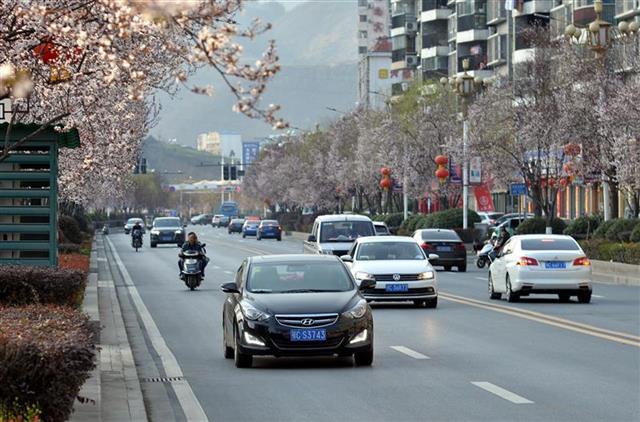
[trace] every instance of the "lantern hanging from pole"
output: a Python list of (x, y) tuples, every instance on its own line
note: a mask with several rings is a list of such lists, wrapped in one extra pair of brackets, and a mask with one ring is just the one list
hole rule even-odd
[(448, 163), (448, 159), (446, 156), (442, 155), (438, 155), (437, 157), (436, 155), (434, 162), (439, 166), (444, 166)]
[(380, 173), (383, 177), (387, 177), (390, 176), (391, 172), (391, 170), (387, 167), (383, 167), (380, 169)]
[(391, 179), (387, 177), (385, 178), (383, 178), (380, 182), (380, 187), (384, 190), (386, 191), (390, 189), (392, 184)]
[(447, 157), (443, 155), (437, 155), (434, 160), (438, 167), (435, 173), (436, 176), (439, 180), (441, 184), (444, 184), (446, 180), (449, 175), (449, 172), (446, 167), (449, 161)]

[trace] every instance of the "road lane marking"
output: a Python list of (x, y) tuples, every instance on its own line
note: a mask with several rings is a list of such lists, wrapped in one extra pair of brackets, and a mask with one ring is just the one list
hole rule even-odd
[(509, 307), (495, 304), (439, 291), (439, 295), (442, 299), (471, 306), (502, 313), (534, 321), (564, 329), (589, 335), (595, 337), (637, 347), (640, 347), (640, 337), (630, 334), (605, 329), (569, 320), (519, 308)]
[(474, 277), (474, 278), (479, 280), (486, 281), (487, 279), (487, 277)]
[(221, 269), (221, 267), (216, 265), (213, 265), (212, 268), (217, 270), (220, 269)]
[(233, 272), (228, 270), (225, 270), (224, 273), (227, 274), (233, 274)]
[[(111, 240), (107, 238), (111, 251), (122, 276), (131, 298), (136, 308), (151, 342), (153, 347), (160, 358), (166, 377), (184, 378), (181, 368), (175, 357), (167, 345), (152, 317), (141, 297), (132, 279)], [(170, 384), (173, 389), (187, 420), (192, 421), (207, 422), (208, 418), (193, 391), (188, 381), (184, 380)]]
[(404, 346), (390, 346), (390, 348), (404, 354), (409, 356), (415, 359), (421, 360), (430, 359), (429, 357), (425, 355), (411, 349)]
[(514, 393), (500, 387), (494, 384), (487, 382), (471, 382), (471, 384), (511, 402), (515, 404), (533, 404), (534, 402), (527, 399)]
[(593, 295), (592, 293), (592, 297), (595, 298), (597, 298), (602, 299), (606, 297), (599, 295)]

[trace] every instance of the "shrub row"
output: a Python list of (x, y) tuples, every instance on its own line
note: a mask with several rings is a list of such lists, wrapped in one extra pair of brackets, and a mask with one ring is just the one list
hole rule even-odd
[(632, 232), (631, 231), (630, 240), (632, 242), (640, 242), (640, 224), (637, 224)]
[(81, 252), (80, 251), (81, 244), (72, 243), (62, 243), (58, 245), (58, 252), (64, 254), (77, 253)]
[(5, 415), (0, 414), (0, 420), (8, 419), (17, 415), (23, 416), (41, 412), (42, 420), (55, 422), (67, 420), (72, 410), (74, 401), (81, 387), (94, 367), (94, 334), (87, 318), (78, 311), (66, 306), (40, 305), (30, 305), (22, 307), (0, 307), (0, 409)]
[[(459, 208), (455, 208), (425, 215), (421, 214), (411, 216), (406, 220), (402, 224), (400, 227), (405, 231), (410, 233), (416, 230), (426, 228), (458, 229), (462, 227), (463, 210)], [(475, 223), (480, 222), (480, 218), (476, 212), (472, 210), (468, 210), (467, 221), (469, 227), (473, 227)]]
[(55, 268), (18, 266), (3, 266), (0, 276), (0, 304), (13, 305), (21, 305), (34, 303), (64, 305), (78, 308), (82, 302), (86, 281), (86, 273), (76, 270), (68, 270)]
[(392, 213), (390, 214), (381, 214), (373, 216), (372, 219), (374, 221), (379, 221), (383, 222), (390, 228), (396, 228), (400, 227), (403, 222), (404, 218), (404, 213)]
[(83, 242), (83, 235), (79, 224), (77, 220), (70, 216), (60, 215), (58, 219), (58, 226), (63, 235), (64, 239), (60, 239), (64, 242), (79, 244)]
[[(536, 217), (524, 220), (520, 223), (516, 229), (516, 234), (522, 235), (523, 234), (545, 234), (546, 230), (547, 223), (545, 218), (541, 217)], [(566, 228), (566, 223), (562, 219), (558, 218), (553, 218), (551, 225), (553, 234), (562, 234)]]
[(602, 222), (602, 217), (599, 215), (593, 215), (591, 216), (585, 216), (577, 218), (571, 221), (565, 229), (563, 233), (571, 236), (577, 239), (583, 239), (593, 237), (594, 233), (598, 228)]
[(580, 244), (586, 254), (590, 259), (606, 261), (611, 261), (637, 265), (640, 265), (640, 243), (624, 243), (612, 242), (600, 239), (594, 239), (581, 241)]

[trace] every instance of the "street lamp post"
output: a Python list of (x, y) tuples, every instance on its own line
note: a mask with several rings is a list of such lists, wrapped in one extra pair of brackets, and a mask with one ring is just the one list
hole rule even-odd
[(463, 134), (463, 194), (463, 229), (468, 229), (468, 186), (469, 182), (468, 177), (467, 149), (468, 143), (468, 119), (467, 117), (468, 105), (472, 96), (477, 93), (483, 84), (487, 82), (479, 76), (474, 77), (468, 73), (469, 63), (469, 59), (464, 59), (462, 63), (464, 72), (461, 76), (447, 78), (443, 77), (439, 80), (443, 86), (450, 85), (453, 91), (461, 98), (462, 102)]
[[(580, 45), (588, 45), (590, 49), (594, 51), (596, 58), (602, 59), (602, 65), (605, 66), (604, 60), (607, 52), (614, 42), (625, 41), (637, 34), (640, 28), (640, 24), (636, 21), (629, 23), (625, 21), (621, 21), (616, 28), (606, 21), (601, 18), (603, 10), (603, 4), (601, 0), (596, 0), (593, 7), (596, 14), (596, 19), (587, 25), (587, 28), (579, 28), (572, 24), (568, 25), (565, 30), (565, 35), (570, 41)], [(602, 179), (604, 210), (604, 221), (611, 219), (610, 191), (605, 170), (602, 173)], [(605, 98), (604, 87), (600, 87), (599, 106), (604, 103)]]

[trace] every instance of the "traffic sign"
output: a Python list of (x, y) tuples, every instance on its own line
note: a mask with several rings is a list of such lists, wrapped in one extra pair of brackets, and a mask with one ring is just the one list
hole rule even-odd
[(510, 194), (513, 196), (527, 195), (527, 188), (525, 183), (512, 183), (510, 186)]

